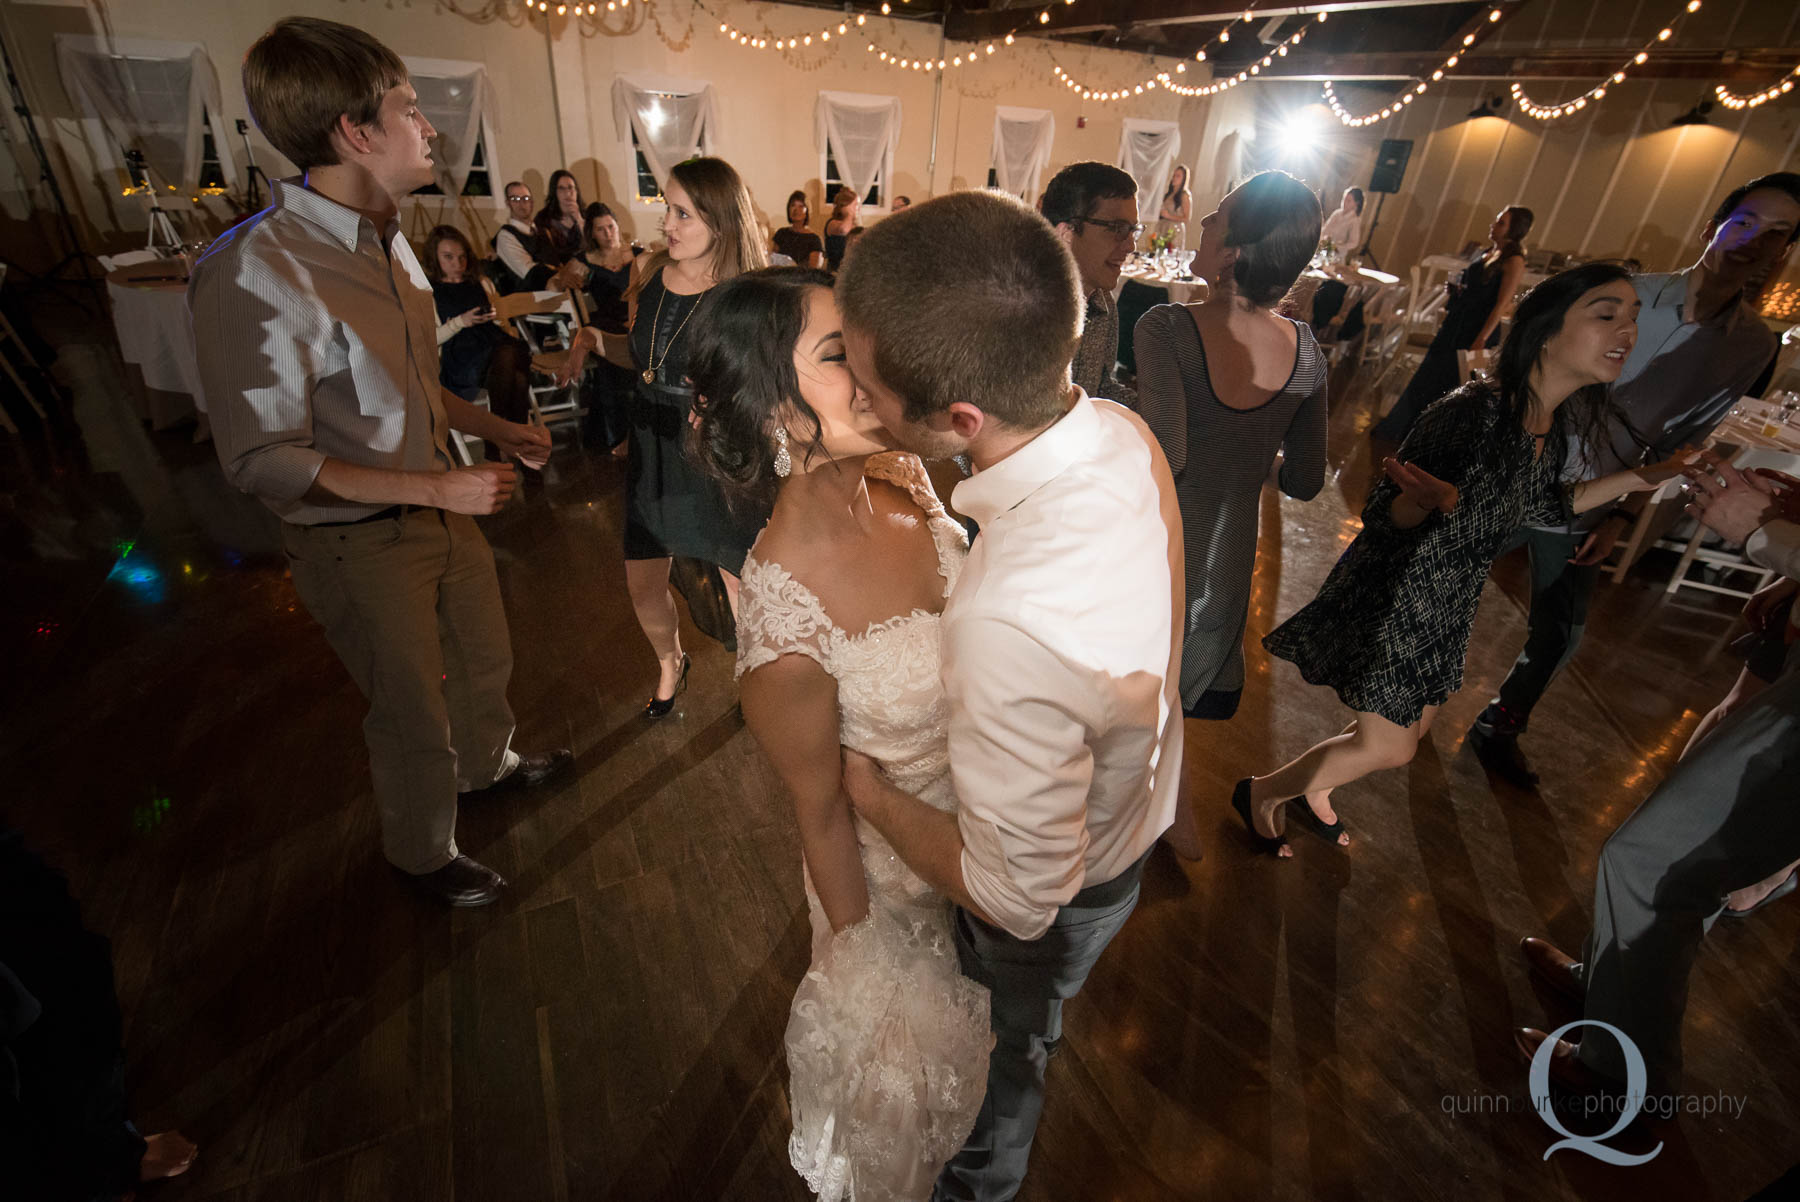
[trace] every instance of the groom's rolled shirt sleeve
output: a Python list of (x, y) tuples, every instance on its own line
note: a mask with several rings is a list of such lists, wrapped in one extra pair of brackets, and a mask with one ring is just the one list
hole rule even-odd
[(980, 911), (1019, 939), (1041, 938), (1058, 912), (1083, 886), (1088, 839), (1087, 801), (1095, 764), (1087, 739), (1093, 690), (1079, 687), (1079, 672), (1017, 626), (1001, 619), (972, 617), (946, 626), (944, 675), (949, 699), (949, 751), (963, 845), (961, 865), (965, 889)]

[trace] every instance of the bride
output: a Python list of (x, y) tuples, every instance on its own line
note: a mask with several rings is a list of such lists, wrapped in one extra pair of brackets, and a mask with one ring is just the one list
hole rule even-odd
[(939, 675), (939, 617), (967, 550), (966, 536), (937, 499), (917, 457), (885, 449), (884, 433), (846, 368), (842, 334), (828, 275), (804, 268), (776, 268), (744, 274), (719, 286), (699, 315), (691, 360), (697, 455), (736, 498), (774, 511), (745, 564), (739, 592), (738, 670), (745, 721), (795, 799), (813, 934), (811, 964), (795, 996), (786, 1035), (793, 1126), (791, 1163), (824, 1202), (924, 1202), (943, 1165), (963, 1146), (983, 1101), (990, 1043), (988, 990), (961, 975), (951, 934), (951, 906), (903, 865), (875, 830), (854, 818), (841, 782), (840, 744), (875, 759), (898, 786), (945, 810), (953, 808), (946, 738), (947, 706)]

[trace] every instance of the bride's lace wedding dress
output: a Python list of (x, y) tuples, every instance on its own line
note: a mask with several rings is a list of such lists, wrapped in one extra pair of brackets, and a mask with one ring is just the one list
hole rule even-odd
[[(965, 1143), (984, 1097), (990, 1039), (988, 990), (961, 975), (951, 932), (952, 907), (900, 861), (877, 831), (856, 820), (870, 903), (868, 918), (834, 935), (807, 880), (813, 936), (811, 965), (795, 996), (786, 1035), (793, 1128), (789, 1146), (792, 1163), (823, 1202), (923, 1202), (942, 1167)], [(877, 761), (898, 787), (943, 810), (954, 809), (947, 749), (947, 702), (940, 682), (939, 616), (921, 608), (850, 635), (833, 623), (814, 594), (777, 563), (760, 560), (753, 549), (741, 575), (737, 676), (788, 654), (806, 655), (837, 681), (842, 744)], [(904, 487), (928, 518), (947, 597), (968, 549), (963, 529), (944, 511), (917, 457), (892, 452), (868, 459), (863, 474)]]

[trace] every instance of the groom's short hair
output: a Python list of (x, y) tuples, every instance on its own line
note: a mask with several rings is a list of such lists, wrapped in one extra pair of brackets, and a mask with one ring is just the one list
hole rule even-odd
[(883, 383), (904, 400), (907, 421), (918, 422), (960, 400), (973, 404), (995, 420), (1014, 428), (1039, 429), (1066, 411), (1070, 366), (1081, 333), (1082, 301), (1078, 271), (1071, 253), (1040, 214), (1011, 196), (989, 191), (962, 191), (916, 204), (869, 227), (839, 273), (837, 291), (845, 324), (868, 338)]

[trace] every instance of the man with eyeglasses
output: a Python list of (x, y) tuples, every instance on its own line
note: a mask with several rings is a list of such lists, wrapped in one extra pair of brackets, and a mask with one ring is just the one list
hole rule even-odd
[(551, 268), (537, 262), (534, 252), (537, 236), (533, 222), (532, 194), (524, 182), (512, 181), (505, 186), (504, 193), (509, 217), (491, 239), (490, 245), (509, 278), (500, 282), (500, 292), (509, 293), (529, 288), (541, 288), (551, 273)]
[(1090, 396), (1108, 398), (1135, 408), (1135, 391), (1116, 380), (1120, 321), (1113, 293), (1124, 265), (1144, 227), (1138, 221), (1137, 184), (1131, 175), (1120, 168), (1090, 160), (1069, 165), (1050, 181), (1039, 208), (1071, 251), (1077, 264), (1087, 305), (1083, 333), (1072, 364), (1073, 381)]

